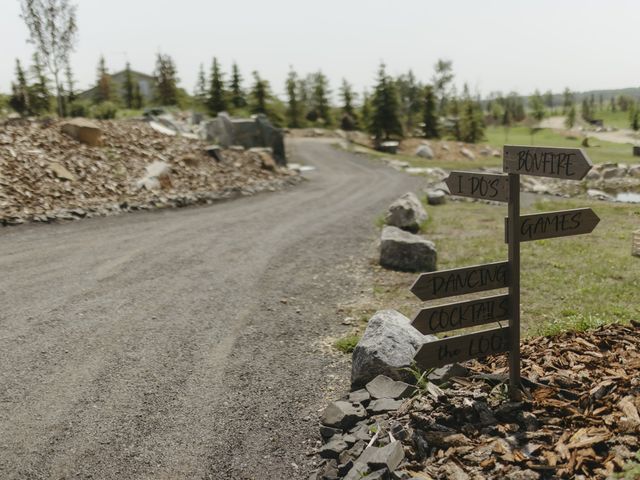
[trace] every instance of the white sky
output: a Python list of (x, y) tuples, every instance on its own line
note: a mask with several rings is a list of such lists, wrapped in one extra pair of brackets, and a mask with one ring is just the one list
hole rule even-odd
[[(471, 88), (485, 94), (495, 90), (530, 93), (536, 88), (559, 92), (567, 86), (576, 91), (640, 86), (639, 36), (640, 0), (395, 0), (75, 0), (78, 5), (79, 39), (71, 63), (81, 89), (93, 84), (99, 55), (104, 54), (111, 71), (121, 70), (128, 58), (134, 69), (149, 73), (153, 72), (155, 55), (159, 51), (170, 54), (176, 62), (182, 86), (192, 92), (199, 64), (204, 61), (207, 72), (213, 56), (217, 56), (226, 71), (236, 59), (247, 82), (252, 70), (258, 70), (278, 94), (282, 93), (284, 80), (290, 64), (301, 74), (321, 69), (329, 76), (334, 92), (344, 76), (360, 90), (372, 84), (380, 60), (385, 60), (390, 74), (400, 74), (411, 68), (419, 79), (430, 80), (437, 58), (452, 59), (457, 83), (468, 82)], [(26, 41), (28, 32), (19, 16), (19, 0), (0, 0), (0, 91), (8, 93), (14, 74), (15, 57), (29, 63), (33, 49)]]

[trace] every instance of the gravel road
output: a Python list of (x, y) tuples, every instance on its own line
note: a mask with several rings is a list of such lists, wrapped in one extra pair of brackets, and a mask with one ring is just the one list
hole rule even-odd
[(3, 305), (0, 315), (0, 479), (294, 479), (307, 477), (313, 459), (307, 456), (317, 438), (317, 419), (331, 382), (346, 385), (348, 365), (321, 351), (321, 340), (347, 331), (337, 305), (358, 295), (361, 286), (350, 266), (369, 253), (376, 234), (374, 218), (398, 195), (418, 185), (418, 181), (379, 164), (335, 149), (320, 140), (295, 140), (292, 159), (318, 167), (303, 184), (288, 190), (204, 207), (131, 214), (55, 225), (33, 225), (0, 229), (0, 291)]

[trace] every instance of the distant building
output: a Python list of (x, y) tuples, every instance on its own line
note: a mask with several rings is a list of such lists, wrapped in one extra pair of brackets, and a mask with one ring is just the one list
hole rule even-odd
[[(153, 76), (131, 70), (132, 77), (134, 82), (138, 82), (140, 92), (145, 103), (149, 103), (152, 99), (154, 94), (153, 89), (155, 80)], [(114, 89), (120, 99), (125, 97), (124, 87), (126, 70), (121, 71), (110, 75)], [(79, 99), (88, 100), (93, 100), (96, 94), (97, 86), (95, 86), (85, 91), (81, 92), (78, 96)]]

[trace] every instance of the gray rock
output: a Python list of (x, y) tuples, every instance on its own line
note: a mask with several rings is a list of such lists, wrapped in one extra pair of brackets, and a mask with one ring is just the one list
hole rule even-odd
[(469, 372), (468, 369), (457, 363), (453, 363), (455, 364), (448, 365), (438, 368), (434, 370), (429, 374), (427, 378), (431, 381), (437, 383), (441, 383), (445, 382), (451, 378), (456, 377), (463, 377), (467, 376)]
[(411, 326), (411, 321), (399, 312), (392, 310), (379, 311), (369, 320), (366, 330), (354, 350), (352, 357), (352, 367), (351, 382), (353, 388), (360, 388), (378, 375), (383, 374), (393, 379), (411, 382), (413, 379), (411, 373), (403, 369), (411, 365), (415, 354), (418, 348), (427, 342), (437, 340), (437, 337), (430, 335), (423, 335)]
[(465, 157), (471, 160), (475, 160), (475, 154), (470, 150), (464, 147), (460, 149), (460, 153)]
[(388, 469), (384, 468), (383, 469), (375, 471), (372, 472), (364, 477), (361, 478), (364, 480), (389, 480), (389, 473)]
[(376, 449), (367, 460), (367, 464), (374, 470), (381, 468), (387, 468), (391, 471), (395, 470), (400, 464), (404, 458), (404, 451), (400, 441), (395, 441), (383, 447)]
[(354, 402), (364, 403), (369, 401), (371, 398), (370, 393), (365, 389), (361, 389), (351, 392), (349, 395), (349, 401)]
[(417, 232), (422, 222), (427, 220), (428, 216), (417, 196), (411, 192), (408, 192), (391, 204), (385, 217), (385, 224), (397, 227), (408, 231)]
[(380, 399), (374, 400), (367, 406), (367, 410), (370, 414), (374, 415), (391, 411), (394, 411), (399, 409), (403, 402), (403, 400), (396, 400), (389, 398), (382, 398)]
[(340, 455), (340, 453), (348, 449), (347, 443), (339, 436), (335, 436), (328, 442), (324, 446), (320, 448), (319, 453), (320, 457), (325, 458), (337, 459)]
[(633, 177), (640, 177), (640, 164), (636, 165), (632, 165), (628, 170), (628, 174)]
[(326, 426), (340, 428), (344, 430), (349, 428), (356, 424), (360, 420), (366, 417), (366, 411), (362, 405), (358, 403), (354, 403), (343, 401), (337, 401), (330, 404), (325, 410), (321, 418), (321, 423)]
[(427, 201), (429, 205), (438, 206), (436, 205), (441, 205), (446, 203), (446, 193), (441, 190), (429, 190), (426, 194)]
[(589, 198), (593, 198), (603, 200), (612, 201), (614, 198), (610, 195), (603, 191), (595, 189), (588, 189), (587, 191), (587, 195)]
[(334, 436), (342, 433), (342, 430), (337, 428), (331, 427), (329, 427), (325, 425), (321, 425), (320, 428), (320, 433), (323, 439), (328, 439)]
[(415, 387), (404, 382), (391, 379), (385, 375), (379, 375), (366, 384), (366, 389), (373, 399), (397, 399), (410, 397), (415, 391)]
[(433, 159), (434, 155), (433, 151), (430, 146), (426, 145), (420, 145), (416, 150), (415, 155), (422, 158)]
[(592, 169), (587, 173), (586, 178), (588, 180), (599, 180), (600, 178), (600, 174), (596, 169)]
[(391, 226), (385, 226), (382, 231), (381, 237), (380, 258), (380, 265), (386, 268), (403, 271), (418, 272), (429, 272), (437, 270), (437, 251), (434, 243), (419, 236)]
[(618, 167), (611, 167), (602, 170), (602, 179), (618, 178), (622, 177), (626, 175), (626, 169)]
[(205, 151), (209, 156), (213, 158), (218, 162), (223, 162), (224, 160), (221, 147), (218, 145), (212, 145), (205, 147)]

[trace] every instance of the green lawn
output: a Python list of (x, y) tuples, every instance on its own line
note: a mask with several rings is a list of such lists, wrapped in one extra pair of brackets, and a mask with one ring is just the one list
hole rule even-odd
[[(624, 163), (637, 163), (638, 158), (632, 156), (631, 148), (629, 145), (607, 142), (593, 139), (591, 143), (596, 146), (584, 149), (591, 160), (595, 163), (605, 163), (609, 162)], [(530, 129), (526, 127), (517, 126), (509, 129), (508, 136), (505, 136), (505, 130), (501, 127), (487, 127), (486, 132), (487, 141), (493, 148), (500, 148), (505, 144), (528, 145), (532, 144), (531, 140)], [(577, 148), (581, 148), (582, 137), (578, 138), (569, 138), (556, 131), (549, 129), (542, 129), (533, 136), (533, 145)]]
[(629, 129), (630, 125), (629, 112), (625, 112), (619, 111), (613, 112), (609, 110), (604, 111), (599, 111), (594, 114), (595, 118), (603, 120), (606, 127), (614, 127), (624, 129)]
[[(523, 209), (524, 213), (591, 207), (602, 220), (592, 234), (522, 243), (521, 248), (521, 303), (523, 332), (524, 336), (554, 334), (568, 330), (580, 330), (611, 322), (626, 322), (640, 319), (640, 258), (631, 256), (631, 232), (640, 228), (640, 205), (611, 204), (588, 200), (563, 200), (540, 200)], [(507, 259), (503, 222), (507, 207), (473, 202), (450, 202), (443, 206), (426, 207), (431, 219), (422, 234), (435, 243), (438, 251), (438, 270), (456, 268)], [(380, 309), (395, 309), (412, 318), (419, 309), (436, 303), (422, 303), (408, 290), (419, 274), (389, 271), (381, 268), (372, 258), (371, 267), (373, 284), (367, 302), (353, 308), (348, 314), (362, 321), (346, 341), (353, 342), (353, 334), (361, 334), (371, 313)], [(437, 302), (446, 303), (458, 300), (449, 298)], [(481, 296), (497, 292), (483, 292)]]

